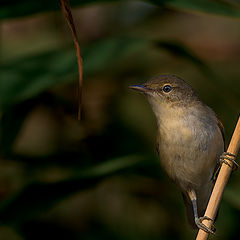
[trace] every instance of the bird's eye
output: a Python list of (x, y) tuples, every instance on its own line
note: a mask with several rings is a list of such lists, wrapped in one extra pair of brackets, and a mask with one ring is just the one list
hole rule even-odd
[(163, 91), (167, 93), (171, 91), (172, 89), (173, 88), (169, 85), (165, 85), (163, 88)]

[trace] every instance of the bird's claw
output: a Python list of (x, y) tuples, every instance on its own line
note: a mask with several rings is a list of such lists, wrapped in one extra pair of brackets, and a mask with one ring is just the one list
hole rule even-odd
[[(237, 156), (233, 154), (228, 152), (224, 152), (220, 157), (220, 162), (221, 164), (224, 163), (230, 167), (230, 169), (231, 167), (233, 171), (235, 171), (239, 168), (239, 164), (235, 161), (236, 157)], [(231, 161), (233, 163), (232, 167), (227, 160)]]
[(195, 217), (195, 222), (198, 228), (208, 233), (215, 234), (216, 229), (214, 225), (211, 225), (211, 228), (208, 227), (201, 222), (204, 220), (213, 221), (212, 219), (206, 216), (202, 216), (204, 217), (196, 218)]

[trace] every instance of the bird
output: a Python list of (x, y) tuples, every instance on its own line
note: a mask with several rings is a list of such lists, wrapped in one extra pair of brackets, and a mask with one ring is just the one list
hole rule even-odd
[(156, 146), (161, 165), (167, 174), (176, 184), (181, 191), (186, 209), (187, 217), (190, 224), (193, 228), (201, 229), (208, 233), (215, 233), (214, 227), (207, 227), (202, 220), (208, 220), (213, 222), (213, 220), (204, 215), (214, 184), (216, 172), (220, 164), (219, 158), (221, 157), (222, 162), (228, 163), (224, 159), (232, 160), (227, 157), (228, 153), (225, 150), (225, 143), (224, 128), (222, 123), (212, 109), (202, 102), (193, 88), (188, 83), (178, 76), (171, 74), (159, 75), (154, 77), (145, 83), (130, 86), (131, 89), (141, 92), (146, 96), (156, 117), (157, 125), (157, 133)]

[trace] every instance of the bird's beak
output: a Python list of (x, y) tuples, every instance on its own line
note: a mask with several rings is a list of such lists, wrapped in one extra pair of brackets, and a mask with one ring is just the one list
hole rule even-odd
[(151, 89), (146, 87), (147, 86), (141, 85), (132, 85), (128, 87), (130, 88), (137, 91), (144, 93), (148, 93), (152, 91)]

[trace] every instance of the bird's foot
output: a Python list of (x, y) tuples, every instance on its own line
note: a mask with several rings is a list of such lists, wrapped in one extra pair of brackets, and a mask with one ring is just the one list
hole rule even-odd
[[(220, 162), (221, 164), (224, 163), (230, 167), (230, 169), (231, 167), (233, 171), (235, 171), (239, 168), (239, 164), (235, 161), (236, 157), (237, 156), (233, 154), (228, 152), (224, 152), (220, 157)], [(227, 160), (231, 161), (233, 163), (232, 166), (231, 166)]]
[(195, 217), (195, 222), (198, 228), (208, 233), (215, 234), (216, 229), (214, 225), (210, 225), (212, 226), (210, 228), (203, 224), (202, 221), (205, 220), (212, 221), (212, 222), (214, 221), (210, 218), (206, 216), (202, 216), (204, 217), (196, 218)]

